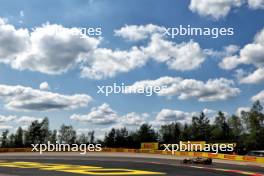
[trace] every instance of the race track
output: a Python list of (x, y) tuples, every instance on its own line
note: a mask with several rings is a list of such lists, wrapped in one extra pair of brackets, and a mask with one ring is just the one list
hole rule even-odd
[(218, 176), (222, 175), (235, 176), (241, 175), (264, 176), (264, 167), (260, 166), (246, 165), (239, 165), (223, 163), (215, 163), (211, 166), (203, 165), (185, 165), (181, 164), (180, 160), (165, 159), (159, 158), (146, 158), (145, 156), (139, 157), (134, 157), (131, 153), (131, 157), (125, 156), (122, 157), (118, 155), (114, 156), (106, 154), (98, 154), (100, 155), (93, 154), (89, 155), (67, 154), (59, 153), (61, 154), (47, 154), (43, 155), (28, 153), (30, 154), (0, 154), (0, 176), (72, 176), (95, 175), (147, 175), (155, 176), (159, 175), (176, 176)]

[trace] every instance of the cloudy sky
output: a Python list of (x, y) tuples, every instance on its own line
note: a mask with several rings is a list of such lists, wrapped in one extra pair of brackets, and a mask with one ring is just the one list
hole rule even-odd
[[(79, 131), (83, 132), (94, 129), (100, 133), (112, 127), (126, 126), (132, 129), (145, 122), (149, 122), (154, 126), (173, 121), (188, 122), (191, 116), (203, 111), (212, 118), (218, 109), (230, 114), (249, 107), (253, 101), (259, 100), (264, 103), (264, 0), (158, 0), (151, 2), (147, 0), (139, 0), (127, 1), (119, 0), (113, 1), (101, 0), (51, 1), (53, 0), (39, 1), (30, 0), (26, 1), (10, 0), (0, 2), (0, 129), (15, 129), (19, 126), (26, 127), (31, 121), (40, 119), (46, 116), (50, 119), (52, 128), (58, 128), (62, 123), (71, 124)], [(108, 96), (97, 93), (99, 86), (113, 85), (115, 83), (128, 85), (134, 87), (145, 86), (167, 86), (161, 92), (152, 96), (147, 96), (143, 94), (112, 94)], [(172, 37), (164, 34), (167, 29), (180, 27), (180, 25), (201, 28), (233, 28), (233, 35), (222, 35), (217, 37), (200, 35), (189, 35)], [(82, 28), (100, 28), (100, 35), (88, 35), (84, 37), (72, 34), (78, 32)]]

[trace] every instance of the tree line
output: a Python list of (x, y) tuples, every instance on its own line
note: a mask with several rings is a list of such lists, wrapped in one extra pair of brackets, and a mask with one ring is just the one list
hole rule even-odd
[(50, 130), (49, 127), (49, 119), (46, 117), (40, 122), (37, 120), (31, 123), (27, 130), (23, 130), (20, 126), (14, 134), (9, 134), (9, 133), (8, 129), (2, 132), (1, 141), (1, 147), (4, 148), (10, 148), (14, 147), (18, 148), (23, 147), (31, 147), (31, 144), (46, 144), (48, 141), (53, 144), (57, 143), (74, 144), (84, 144), (95, 143), (94, 131), (88, 132), (88, 134), (84, 134), (78, 135), (77, 134), (76, 130), (70, 125), (62, 125), (59, 130)]
[(249, 111), (242, 111), (239, 116), (235, 115), (228, 117), (220, 110), (212, 122), (210, 122), (210, 118), (205, 115), (202, 111), (199, 116), (193, 116), (191, 122), (183, 124), (178, 122), (174, 122), (163, 125), (158, 129), (154, 129), (150, 124), (142, 124), (137, 130), (129, 131), (126, 127), (120, 128), (113, 128), (108, 132), (105, 135), (104, 139), (100, 140), (95, 138), (95, 132), (91, 131), (86, 134), (77, 135), (76, 130), (70, 125), (62, 125), (59, 130), (49, 130), (49, 122), (48, 118), (44, 118), (41, 122), (35, 121), (31, 123), (27, 130), (23, 130), (20, 126), (14, 134), (9, 134), (8, 130), (2, 131), (1, 142), (1, 147), (5, 148), (8, 147), (29, 147), (33, 144), (41, 143), (47, 143), (47, 141), (54, 143), (58, 142), (71, 144), (100, 143), (105, 147), (122, 148), (140, 148), (140, 143), (145, 142), (176, 143), (180, 141), (206, 141), (212, 143), (236, 143), (236, 153), (243, 154), (250, 150), (264, 150), (264, 119), (263, 108), (259, 101), (254, 103)]

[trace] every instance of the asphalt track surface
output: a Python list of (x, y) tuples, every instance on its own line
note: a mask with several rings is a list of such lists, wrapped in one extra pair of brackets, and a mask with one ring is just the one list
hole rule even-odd
[(121, 176), (130, 175), (139, 175), (156, 176), (160, 175), (175, 176), (220, 176), (224, 175), (229, 176), (247, 175), (256, 176), (264, 176), (264, 167), (251, 165), (242, 165), (223, 163), (215, 163), (212, 165), (187, 165), (181, 164), (180, 160), (165, 159), (159, 158), (148, 158), (144, 155), (143, 157), (133, 157), (133, 153), (131, 156), (120, 157), (118, 153), (116, 156), (100, 154), (99, 156), (93, 155), (63, 154), (51, 154), (47, 155), (31, 154), (0, 154), (0, 176), (73, 176), (96, 175), (123, 175)]

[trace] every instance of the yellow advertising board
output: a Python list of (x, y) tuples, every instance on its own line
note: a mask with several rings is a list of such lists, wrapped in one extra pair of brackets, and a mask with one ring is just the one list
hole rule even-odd
[(160, 143), (154, 143), (149, 142), (145, 143), (141, 143), (141, 149), (152, 150), (158, 150), (159, 144)]

